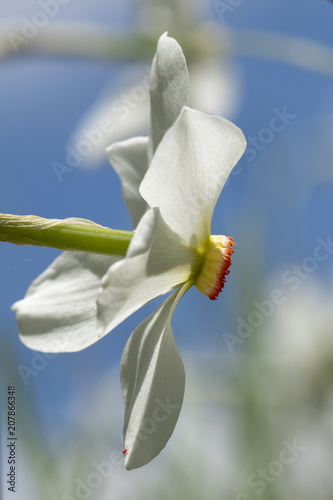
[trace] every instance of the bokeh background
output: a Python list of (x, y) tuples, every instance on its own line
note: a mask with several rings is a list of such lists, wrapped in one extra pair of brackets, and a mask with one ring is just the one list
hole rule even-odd
[[(250, 145), (221, 194), (214, 216), (212, 233), (233, 235), (237, 246), (226, 288), (217, 302), (211, 302), (194, 289), (184, 296), (172, 321), (176, 341), (185, 363), (187, 383), (183, 409), (175, 431), (165, 450), (152, 462), (140, 470), (126, 472), (119, 457), (122, 447), (122, 404), (118, 371), (122, 349), (136, 325), (157, 306), (149, 303), (102, 340), (82, 352), (45, 357), (21, 345), (11, 304), (23, 297), (31, 281), (41, 273), (58, 254), (56, 250), (0, 243), (0, 273), (2, 432), (1, 452), (2, 498), (14, 497), (6, 488), (7, 460), (7, 386), (17, 386), (18, 469), (16, 498), (24, 500), (85, 498), (126, 500), (141, 498), (307, 500), (333, 498), (333, 251), (332, 247), (333, 179), (333, 4), (327, 0), (172, 1), (126, 0), (72, 0), (47, 3), (52, 14), (40, 15), (47, 2), (30, 0), (1, 1), (0, 10), (0, 120), (1, 167), (0, 198), (2, 213), (33, 214), (51, 218), (82, 217), (113, 228), (132, 229), (121, 195), (120, 183), (102, 151), (105, 143), (147, 132), (148, 116), (146, 78), (157, 39), (166, 29), (182, 43), (189, 64), (193, 106), (227, 117), (241, 127)], [(115, 125), (111, 135), (71, 166), (65, 156), (105, 117)], [(21, 34), (27, 22), (42, 23), (48, 22), (15, 53), (9, 40), (9, 33)], [(117, 102), (127, 106), (122, 120), (112, 107)]]

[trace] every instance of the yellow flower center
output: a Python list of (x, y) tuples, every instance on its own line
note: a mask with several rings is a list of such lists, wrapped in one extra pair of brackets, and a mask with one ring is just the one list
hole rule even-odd
[(211, 300), (215, 300), (224, 286), (226, 277), (230, 271), (229, 269), (232, 262), (231, 257), (233, 250), (232, 246), (235, 245), (234, 241), (231, 237), (214, 235), (210, 237), (210, 244), (205, 254), (202, 266), (195, 285), (200, 292), (208, 296)]

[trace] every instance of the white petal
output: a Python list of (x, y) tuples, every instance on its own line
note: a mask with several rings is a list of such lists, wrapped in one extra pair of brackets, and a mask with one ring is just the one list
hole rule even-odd
[(111, 330), (138, 309), (151, 300), (174, 289), (190, 279), (192, 272), (197, 272), (197, 268), (201, 262), (192, 249), (185, 246), (177, 235), (170, 230), (161, 217), (158, 209), (149, 209), (141, 220), (129, 246), (126, 258), (118, 262), (108, 270), (102, 282), (103, 288), (98, 300), (98, 314), (99, 324), (105, 329), (105, 333)]
[(150, 79), (150, 113), (149, 144), (149, 161), (150, 161), (164, 134), (171, 126), (178, 116), (183, 106), (188, 103), (189, 85), (186, 61), (180, 46), (174, 39), (165, 34), (160, 37), (156, 52), (152, 65)]
[(134, 229), (138, 223), (145, 212), (147, 208), (147, 204), (140, 195), (139, 188), (141, 182), (147, 170), (148, 164), (147, 154), (148, 138), (140, 137), (116, 143), (111, 146), (106, 150), (109, 160), (122, 181), (122, 191), (125, 202), (132, 219)]
[(243, 134), (240, 129), (225, 119), (188, 108), (184, 108), (174, 124), (165, 134), (154, 156), (149, 169), (140, 186), (140, 192), (151, 207), (159, 207), (162, 216), (166, 223), (190, 245), (202, 250), (209, 240), (212, 215), (218, 198), (230, 172), (245, 150), (246, 142)]
[(97, 341), (104, 331), (98, 331), (96, 314), (97, 310), (96, 300), (101, 288), (101, 279), (109, 267), (117, 261), (120, 257), (112, 256), (106, 256), (80, 252), (64, 252), (31, 284), (25, 298), (15, 303), (12, 307), (16, 312), (19, 331), (21, 340), (27, 347), (44, 352), (68, 352), (81, 350)]
[(182, 289), (175, 292), (150, 316), (135, 329), (126, 345), (122, 356), (120, 373), (125, 409), (124, 432), (125, 464), (127, 469), (137, 468), (151, 461), (164, 447), (172, 434), (179, 415), (182, 404), (185, 384), (185, 374), (182, 360), (175, 343), (171, 326), (171, 319), (175, 308), (179, 300), (189, 287), (186, 283)]

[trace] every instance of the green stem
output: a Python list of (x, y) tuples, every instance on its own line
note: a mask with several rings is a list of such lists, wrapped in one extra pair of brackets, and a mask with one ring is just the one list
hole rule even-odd
[(29, 244), (29, 245), (50, 247), (70, 251), (82, 251), (108, 255), (114, 255), (125, 256), (128, 247), (134, 233), (130, 231), (114, 230), (93, 223), (93, 222), (81, 219), (46, 219), (35, 216), (19, 216), (8, 214), (0, 214), (0, 241), (23, 245)]

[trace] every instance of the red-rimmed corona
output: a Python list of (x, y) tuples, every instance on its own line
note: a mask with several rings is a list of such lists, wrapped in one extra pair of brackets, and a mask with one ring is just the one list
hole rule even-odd
[(210, 238), (210, 244), (205, 254), (202, 266), (195, 285), (200, 292), (208, 296), (212, 300), (216, 300), (224, 286), (226, 278), (230, 271), (231, 262), (231, 256), (235, 250), (231, 247), (235, 245), (233, 238), (221, 235), (220, 236), (212, 235)]

